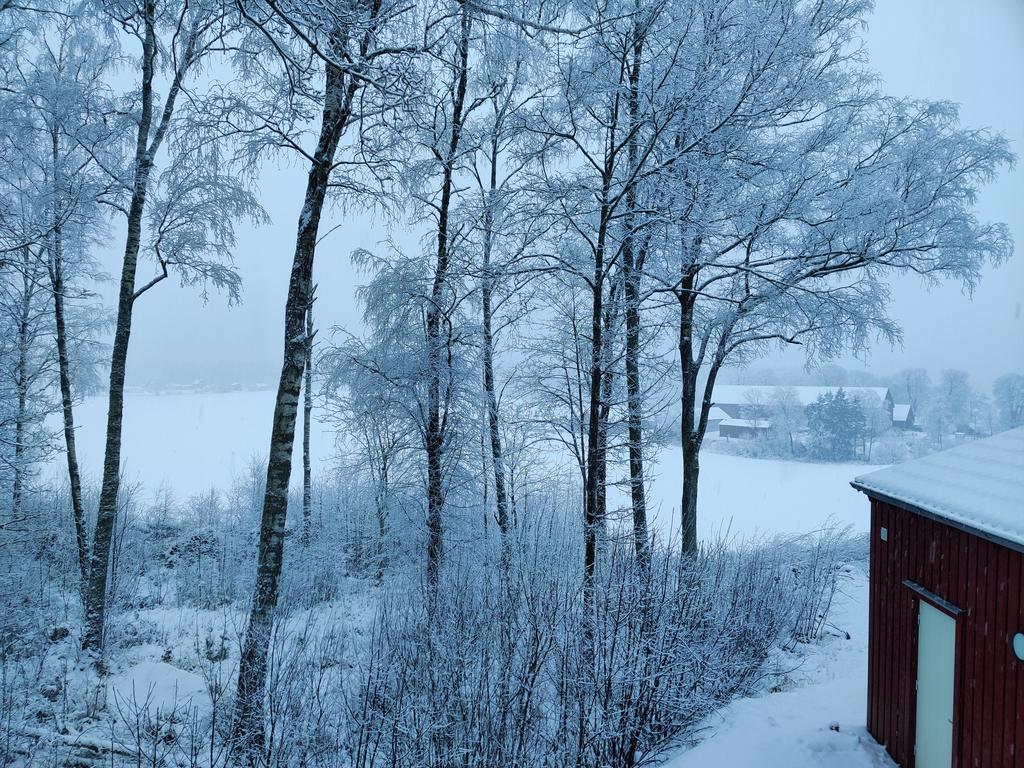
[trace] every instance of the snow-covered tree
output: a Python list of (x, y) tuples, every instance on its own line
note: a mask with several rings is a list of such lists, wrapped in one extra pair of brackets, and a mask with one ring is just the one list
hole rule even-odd
[(817, 457), (829, 460), (848, 460), (854, 458), (866, 430), (866, 419), (862, 403), (855, 398), (848, 397), (841, 387), (834, 393), (829, 392), (822, 395), (813, 403), (807, 406), (807, 419), (810, 436), (810, 449)]
[(1001, 427), (1009, 428), (1019, 427), (1024, 423), (1024, 375), (1012, 373), (1001, 375), (993, 384), (993, 399), (999, 415)]
[[(124, 139), (123, 145), (94, 158), (111, 183), (103, 201), (125, 217), (127, 232), (121, 264), (108, 389), (109, 400), (101, 491), (90, 556), (83, 648), (95, 654), (103, 647), (112, 536), (117, 510), (120, 481), (125, 378), (134, 307), (139, 299), (174, 272), (186, 284), (212, 284), (237, 300), (241, 281), (230, 263), (237, 219), (261, 220), (264, 213), (244, 181), (231, 172), (216, 134), (207, 130), (208, 84), (200, 76), (204, 66), (223, 51), (231, 31), (226, 9), (215, 3), (142, 0), (101, 6), (98, 12), (115, 31), (135, 46), (133, 64), (137, 79), (111, 118)], [(147, 255), (155, 264), (155, 274), (139, 283), (138, 267)]]
[[(256, 581), (239, 670), (233, 736), (245, 762), (255, 764), (264, 744), (264, 698), (269, 647), (279, 595), (293, 445), (300, 390), (310, 344), (306, 325), (313, 298), (312, 276), (323, 211), (331, 192), (366, 190), (359, 168), (372, 174), (380, 169), (371, 152), (372, 123), (403, 100), (407, 87), (403, 62), (415, 49), (414, 43), (397, 35), (406, 7), (381, 0), (358, 1), (328, 5), (313, 2), (257, 3), (238, 6), (243, 19), (244, 45), (238, 50), (237, 67), (251, 87), (242, 95), (224, 94), (218, 105), (217, 123), (230, 125), (245, 138), (246, 157), (251, 160), (282, 149), (296, 153), (309, 167), (298, 223), (284, 316), (284, 354), (276, 395), (261, 519)], [(357, 140), (344, 144), (353, 125), (363, 128)], [(353, 156), (338, 152), (345, 145)], [(317, 126), (310, 137), (309, 124)]]
[[(685, 549), (694, 551), (699, 454), (714, 385), (722, 366), (760, 356), (774, 344), (802, 344), (811, 360), (827, 359), (843, 350), (859, 349), (877, 335), (898, 340), (899, 329), (887, 314), (888, 279), (898, 272), (915, 272), (931, 280), (952, 279), (973, 286), (984, 263), (1001, 261), (1011, 252), (1006, 227), (979, 222), (971, 211), (977, 190), (1011, 159), (1005, 140), (988, 132), (960, 129), (956, 109), (948, 104), (893, 100), (874, 94), (852, 35), (865, 9), (857, 4), (825, 2), (808, 6), (796, 2), (749, 12), (756, 23), (735, 27), (724, 17), (705, 18), (702, 28), (719, 18), (709, 56), (735, 52), (728, 62), (754, 74), (729, 79), (707, 102), (700, 124), (680, 128), (684, 136), (696, 135), (692, 150), (672, 165), (676, 213), (658, 271), (665, 286), (678, 299), (684, 459), (683, 528)], [(729, 71), (725, 63), (700, 69), (720, 74)]]

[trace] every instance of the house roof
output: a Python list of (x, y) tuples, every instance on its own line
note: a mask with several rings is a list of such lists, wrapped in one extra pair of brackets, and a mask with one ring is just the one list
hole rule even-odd
[(871, 496), (900, 505), (927, 516), (936, 518), (1018, 549), (1024, 549), (1024, 426), (919, 459), (873, 472), (856, 478), (851, 485)]
[[(716, 406), (712, 406), (709, 410), (708, 417), (708, 422), (715, 422), (725, 420), (730, 418), (727, 412)], [(700, 409), (698, 408), (695, 415), (699, 420), (700, 414)]]
[(847, 396), (862, 397), (876, 397), (883, 401), (889, 393), (889, 389), (885, 387), (789, 386), (715, 385), (713, 393), (712, 401), (718, 405), (746, 405), (759, 402), (767, 405), (779, 390), (793, 390), (801, 405), (806, 406), (816, 402), (819, 396), (836, 392), (841, 389)]
[(893, 405), (893, 413), (892, 418), (893, 422), (906, 422), (910, 415), (911, 409), (911, 405), (906, 403), (899, 403)]
[(758, 428), (762, 429), (766, 429), (770, 428), (770, 421), (766, 420), (726, 418), (720, 421), (719, 426), (749, 428), (754, 429)]

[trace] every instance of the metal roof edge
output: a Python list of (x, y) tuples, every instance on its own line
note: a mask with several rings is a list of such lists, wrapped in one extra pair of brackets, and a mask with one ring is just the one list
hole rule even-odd
[(1001, 535), (991, 530), (976, 526), (959, 519), (953, 519), (938, 512), (927, 509), (907, 500), (887, 494), (861, 482), (858, 477), (849, 483), (855, 489), (874, 499), (897, 506), (910, 512), (989, 541), (1014, 551), (1024, 553), (1024, 543)]

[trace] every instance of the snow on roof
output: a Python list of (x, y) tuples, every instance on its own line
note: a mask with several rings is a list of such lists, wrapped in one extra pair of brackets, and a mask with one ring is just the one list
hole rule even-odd
[(916, 460), (879, 470), (856, 478), (851, 485), (868, 494), (882, 497), (951, 522), (956, 525), (1000, 540), (1018, 548), (1024, 547), (1024, 426)]
[(910, 404), (901, 403), (897, 404), (894, 404), (892, 418), (893, 422), (905, 422), (908, 420), (911, 408)]
[[(729, 419), (729, 414), (717, 406), (713, 406), (709, 409), (708, 418), (709, 423)], [(700, 414), (700, 410), (698, 407), (695, 415), (699, 420)]]
[(817, 401), (819, 396), (837, 392), (841, 389), (848, 397), (876, 397), (883, 401), (890, 391), (885, 387), (849, 387), (827, 386), (716, 385), (713, 391), (713, 403), (720, 405), (746, 405), (754, 403), (761, 403), (768, 405), (779, 390), (793, 390), (801, 405), (809, 405)]
[(770, 421), (766, 420), (726, 418), (720, 421), (719, 426), (753, 428), (760, 428), (765, 429), (770, 428)]

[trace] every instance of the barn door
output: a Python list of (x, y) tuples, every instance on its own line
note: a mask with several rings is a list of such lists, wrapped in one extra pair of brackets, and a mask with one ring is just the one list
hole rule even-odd
[(952, 768), (955, 649), (956, 623), (954, 618), (920, 599), (919, 612), (915, 768)]

